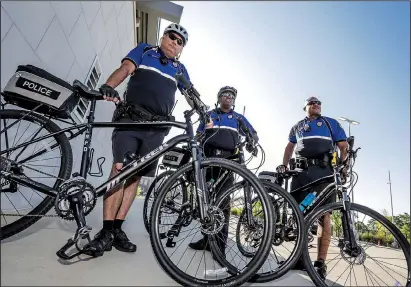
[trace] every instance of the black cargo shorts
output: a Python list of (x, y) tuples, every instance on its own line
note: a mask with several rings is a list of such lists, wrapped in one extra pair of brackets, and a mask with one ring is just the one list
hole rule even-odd
[[(163, 143), (165, 137), (165, 133), (163, 130), (155, 129), (133, 130), (128, 130), (116, 129), (113, 132), (112, 139), (113, 164), (118, 163), (123, 163), (124, 157), (127, 152), (136, 154), (138, 156), (143, 157)], [(158, 160), (156, 160), (137, 174), (139, 176), (154, 177), (156, 169), (158, 164)]]
[[(294, 190), (310, 183), (314, 181), (323, 177), (328, 176), (333, 174), (333, 170), (331, 166), (323, 167), (317, 165), (315, 166), (310, 166), (306, 171), (305, 169), (306, 174), (304, 173), (293, 177), (291, 182), (290, 189), (290, 193), (294, 198), (299, 205), (309, 193), (315, 191), (317, 192), (317, 196), (326, 186), (333, 182), (333, 179), (325, 183), (314, 186), (310, 189), (305, 191), (293, 192)], [(322, 205), (336, 202), (336, 194), (332, 194)]]

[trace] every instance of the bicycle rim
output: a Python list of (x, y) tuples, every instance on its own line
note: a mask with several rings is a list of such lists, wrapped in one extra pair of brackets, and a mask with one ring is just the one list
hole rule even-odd
[[(11, 223), (1, 227), (1, 241), (16, 234), (26, 229), (36, 222), (52, 208), (54, 204), (54, 198), (46, 195), (43, 200), (29, 212), (25, 215), (19, 215), (22, 217)], [(60, 151), (58, 155), (61, 159), (61, 164), (54, 185), (48, 184), (56, 188), (62, 183), (63, 179), (68, 179), (71, 173), (73, 160), (71, 146), (66, 136), (63, 132), (62, 134), (51, 137), (48, 140), (53, 138), (56, 142)], [(23, 110), (1, 110), (1, 124), (3, 125), (7, 119), (19, 120), (24, 117), (23, 121), (26, 121), (32, 123), (36, 123), (43, 127), (48, 133), (52, 133), (60, 131), (60, 128), (52, 121), (40, 115)], [(36, 169), (44, 173), (44, 169), (38, 167), (38, 161), (32, 160)], [(36, 144), (32, 144), (36, 147), (35, 152), (42, 150)], [(35, 133), (30, 132), (29, 135), (36, 135), (37, 130)], [(28, 200), (29, 197), (23, 195), (24, 199)], [(20, 149), (16, 151), (17, 154), (24, 149)], [(26, 170), (30, 170), (27, 166), (28, 161), (26, 164)], [(36, 191), (36, 195), (41, 193)], [(7, 133), (3, 131), (2, 135)], [(18, 127), (19, 123), (14, 126)], [(4, 144), (1, 149), (5, 148)], [(7, 154), (2, 155), (7, 157)], [(6, 125), (9, 127), (10, 123)], [(19, 145), (22, 142), (18, 142)]]
[[(226, 286), (238, 286), (250, 279), (258, 270), (264, 262), (270, 249), (273, 232), (273, 227), (271, 223), (266, 220), (264, 223), (264, 233), (262, 243), (260, 249), (256, 252), (256, 256), (251, 260), (246, 269), (242, 273), (233, 275), (231, 273), (229, 278), (211, 280), (204, 278), (198, 278), (188, 275), (174, 264), (167, 255), (163, 247), (159, 234), (159, 219), (162, 203), (167, 193), (177, 178), (188, 171), (194, 169), (191, 162), (176, 171), (163, 185), (153, 205), (150, 216), (152, 225), (150, 236), (151, 242), (155, 256), (163, 269), (173, 280), (185, 286), (208, 286), (211, 284), (215, 286), (223, 285)], [(265, 210), (264, 216), (267, 218), (273, 218), (273, 213), (272, 206), (266, 193), (263, 187), (256, 176), (241, 166), (228, 160), (223, 159), (207, 158), (202, 161), (201, 166), (202, 170), (207, 167), (213, 167), (226, 168), (245, 178), (250, 184), (261, 199), (262, 208)]]
[[(410, 245), (399, 229), (395, 226), (385, 217), (379, 213), (367, 207), (355, 203), (351, 203), (351, 210), (352, 214), (356, 214), (360, 220), (355, 222), (356, 229), (358, 228), (359, 239), (357, 243), (363, 250), (359, 256), (351, 257), (347, 255), (344, 248), (334, 246), (339, 242), (332, 239), (327, 257), (327, 279), (322, 281), (311, 261), (317, 257), (315, 253), (310, 256), (310, 252), (307, 245), (304, 245), (303, 252), (303, 256), (304, 264), (310, 277), (317, 286), (328, 286), (337, 284), (341, 285), (362, 286), (381, 286), (381, 281), (384, 286), (407, 286), (407, 279), (409, 280), (411, 264), (410, 259)], [(369, 234), (371, 229), (366, 226), (372, 226), (375, 222), (379, 228), (378, 231), (389, 231), (400, 246), (397, 249), (383, 246), (367, 241), (365, 234)], [(343, 203), (339, 202), (325, 205), (312, 213), (306, 220), (305, 230), (304, 234), (308, 234), (311, 226), (321, 215), (330, 212), (338, 212), (343, 209)], [(341, 234), (338, 221), (338, 216), (336, 216), (333, 232)], [(368, 220), (365, 224), (364, 216), (357, 214), (361, 213), (374, 219), (374, 222)], [(343, 266), (338, 268), (336, 263), (328, 263), (332, 261), (342, 263), (350, 267)], [(404, 260), (399, 260), (400, 253), (404, 254)], [(384, 271), (379, 271), (383, 267), (389, 267)], [(362, 270), (363, 274), (359, 275), (359, 271), (355, 270)], [(342, 259), (338, 259), (340, 253)], [(363, 221), (364, 225), (358, 223)], [(333, 275), (341, 273), (340, 275)]]

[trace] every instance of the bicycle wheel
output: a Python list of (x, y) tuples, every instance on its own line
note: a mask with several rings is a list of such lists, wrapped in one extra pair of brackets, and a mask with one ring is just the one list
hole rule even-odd
[[(276, 220), (274, 223), (274, 237), (270, 253), (265, 262), (258, 272), (248, 281), (255, 283), (262, 283), (271, 281), (279, 278), (286, 274), (295, 264), (301, 254), (304, 243), (304, 238), (303, 234), (304, 230), (304, 219), (296, 201), (287, 191), (276, 184), (266, 181), (261, 181), (270, 197), (276, 216)], [(252, 244), (255, 244), (253, 235), (257, 231), (248, 228), (246, 222), (243, 221), (244, 213), (243, 212), (238, 223), (236, 233), (238, 248), (243, 255), (250, 256), (254, 253)], [(246, 236), (240, 235), (243, 229)], [(244, 240), (240, 239), (245, 236)]]
[[(174, 171), (170, 170), (164, 172), (157, 176), (151, 184), (149, 188), (145, 197), (143, 209), (143, 219), (145, 227), (147, 232), (150, 233), (150, 216), (152, 203), (155, 199), (161, 187), (164, 183), (166, 179), (174, 173)], [(183, 185), (181, 192), (172, 195), (173, 199), (180, 196), (181, 194), (182, 201), (183, 203), (187, 201), (187, 190), (186, 190)]]
[[(351, 212), (354, 216), (353, 230), (356, 233), (357, 243), (360, 249), (354, 250), (345, 244), (344, 239), (337, 239), (331, 238), (330, 245), (327, 251), (326, 268), (322, 268), (323, 265), (313, 266), (312, 259), (316, 260), (318, 251), (310, 255), (311, 248), (303, 247), (303, 260), (308, 274), (317, 286), (341, 285), (348, 286), (407, 286), (407, 280), (409, 280), (410, 266), (410, 245), (400, 230), (390, 222), (387, 218), (375, 211), (367, 207), (357, 204), (351, 203)], [(310, 230), (312, 224), (319, 219), (326, 213), (331, 213), (332, 235), (344, 237), (341, 220), (342, 216), (343, 206), (343, 202), (339, 202), (325, 205), (316, 210), (306, 219), (305, 234)], [(398, 248), (393, 248), (384, 243), (394, 240), (398, 243)], [(325, 280), (320, 277), (324, 272), (326, 276)], [(372, 234), (377, 240), (377, 242), (373, 242)], [(381, 272), (382, 267), (389, 269)], [(366, 220), (366, 216), (370, 216), (371, 220)], [(392, 236), (387, 236), (387, 232), (391, 232)], [(365, 273), (360, 276), (360, 271)], [(319, 224), (317, 229), (321, 229)], [(339, 267), (336, 264), (341, 263)], [(340, 255), (341, 259), (337, 259)]]
[[(2, 110), (0, 118), (1, 124), (1, 147), (2, 151), (1, 160), (2, 161), (1, 168), (12, 162), (19, 164), (23, 169), (24, 175), (33, 180), (45, 180), (44, 184), (57, 188), (62, 182), (70, 177), (73, 162), (72, 151), (69, 141), (64, 133), (48, 138), (44, 140), (10, 152), (2, 153), (13, 146), (24, 143), (24, 135), (18, 136), (11, 141), (7, 137), (14, 132), (18, 133), (21, 128), (24, 132), (28, 132), (27, 142), (44, 135), (54, 133), (61, 130), (55, 123), (41, 115), (22, 110)], [(41, 193), (2, 178), (1, 181), (2, 223), (1, 228), (1, 240), (8, 238), (24, 230), (34, 224), (54, 206), (54, 198), (49, 196), (41, 197)], [(13, 203), (11, 199), (15, 199), (18, 193), (22, 195), (25, 201), (27, 201), (33, 209), (29, 213), (21, 214), (17, 208), (22, 206), (22, 201)], [(7, 223), (6, 218), (17, 216), (22, 217), (11, 223)], [(10, 213), (8, 207), (12, 207), (16, 209), (17, 214)], [(59, 167), (53, 166), (58, 160), (61, 163)], [(30, 201), (35, 201), (39, 201), (37, 205), (33, 206)], [(36, 155), (40, 157), (45, 155), (44, 160), (34, 157)], [(54, 175), (49, 175), (53, 171), (59, 171)], [(38, 164), (42, 161), (46, 162), (44, 165)], [(50, 180), (47, 181), (46, 175), (50, 176)], [(39, 125), (39, 128), (33, 127), (33, 125)], [(40, 134), (44, 128), (45, 134)], [(23, 194), (22, 189), (27, 191)], [(52, 171), (48, 171), (51, 166)], [(3, 188), (8, 185), (11, 187)], [(50, 142), (53, 139), (55, 143)], [(41, 155), (40, 152), (46, 152)], [(33, 153), (30, 154), (31, 149)]]
[[(264, 262), (268, 255), (271, 245), (273, 233), (273, 225), (271, 220), (274, 216), (273, 209), (267, 194), (257, 177), (248, 170), (237, 164), (228, 160), (217, 158), (206, 158), (201, 163), (201, 171), (207, 175), (206, 168), (224, 170), (244, 178), (238, 182), (245, 182), (260, 200), (261, 204), (262, 216), (270, 220), (264, 220), (263, 224), (260, 247), (253, 258), (242, 268), (238, 268), (234, 274), (230, 272), (208, 275), (210, 270), (205, 269), (203, 274), (199, 269), (200, 265), (204, 261), (205, 268), (214, 265), (216, 267), (215, 261), (219, 263), (224, 255), (219, 251), (215, 252), (216, 248), (204, 249), (203, 256), (197, 256), (197, 251), (193, 252), (187, 250), (183, 252), (177, 252), (177, 249), (184, 243), (186, 239), (178, 238), (178, 247), (176, 242), (170, 242), (170, 238), (160, 235), (168, 232), (160, 232), (160, 214), (163, 208), (167, 207), (164, 199), (176, 180), (183, 176), (188, 174), (192, 175), (194, 171), (191, 162), (179, 169), (164, 183), (154, 203), (150, 216), (152, 225), (150, 232), (150, 237), (153, 250), (157, 260), (165, 272), (175, 281), (185, 286), (208, 286), (211, 284), (214, 286), (239, 286), (251, 278), (258, 270)], [(179, 228), (179, 235), (187, 234), (193, 238), (197, 233), (192, 233), (196, 226), (201, 225), (201, 229), (197, 232), (207, 233), (210, 237), (216, 236), (207, 225), (199, 222), (198, 217), (198, 207), (186, 206), (178, 213), (182, 215), (186, 209), (190, 212), (186, 215), (193, 220), (184, 230), (179, 222), (185, 223), (184, 218), (179, 217), (174, 224), (167, 224), (168, 226), (173, 225), (169, 231), (174, 230), (173, 227)], [(221, 217), (222, 212), (219, 206), (213, 206), (213, 203), (222, 202), (220, 195), (216, 201), (211, 200), (208, 211), (213, 212), (210, 222), (221, 228), (225, 228), (221, 220), (227, 220), (226, 216)], [(163, 239), (167, 240), (166, 246), (176, 247), (175, 251), (163, 247)], [(182, 255), (176, 264), (168, 257)], [(191, 271), (196, 275), (200, 273), (201, 278), (186, 274)], [(239, 183), (235, 184), (231, 184), (229, 190), (239, 185)], [(233, 195), (230, 199), (234, 201), (240, 199)], [(204, 251), (211, 251), (212, 256), (207, 256)], [(216, 246), (215, 239), (213, 237), (211, 245)], [(180, 262), (183, 266), (182, 269), (177, 266)], [(229, 263), (218, 270), (225, 269)], [(215, 182), (219, 181), (220, 177), (216, 177)], [(183, 259), (182, 257), (191, 257), (191, 259)], [(195, 263), (199, 261), (199, 265), (197, 268)], [(225, 191), (223, 196), (227, 196), (227, 191)], [(222, 278), (223, 275), (228, 275), (228, 277)], [(208, 187), (211, 181), (206, 183)], [(169, 250), (172, 254), (167, 254)], [(223, 259), (227, 262), (227, 258)], [(211, 192), (209, 195), (213, 196)]]

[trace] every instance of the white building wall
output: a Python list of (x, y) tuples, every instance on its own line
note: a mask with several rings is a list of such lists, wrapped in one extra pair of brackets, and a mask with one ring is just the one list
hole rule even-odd
[[(133, 47), (134, 40), (133, 25), (133, 6), (132, 1), (67, 1), (1, 1), (1, 88), (2, 90), (19, 65), (31, 64), (39, 67), (71, 83), (76, 79), (84, 82), (90, 71), (97, 56), (102, 72), (98, 85), (106, 81), (107, 77), (119, 66), (121, 60)], [(101, 178), (89, 177), (90, 181), (97, 184), (107, 179), (112, 161), (111, 144), (111, 135), (112, 129), (95, 129), (93, 133), (92, 147), (95, 147), (94, 164), (97, 158), (104, 155), (106, 159), (103, 169), (105, 175)], [(97, 102), (96, 121), (111, 121), (114, 104), (106, 102)], [(76, 139), (71, 141), (73, 150), (74, 158), (73, 172), (79, 171), (83, 138), (82, 134)], [(127, 79), (118, 89), (119, 93), (123, 92)], [(63, 126), (60, 122), (56, 122), (61, 126)], [(94, 166), (93, 171), (98, 167)]]

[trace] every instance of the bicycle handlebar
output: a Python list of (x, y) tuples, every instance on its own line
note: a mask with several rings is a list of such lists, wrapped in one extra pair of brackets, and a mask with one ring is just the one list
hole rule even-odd
[[(190, 82), (186, 79), (184, 75), (180, 72), (175, 75), (175, 79), (183, 86), (183, 90), (182, 93), (190, 99), (193, 103), (193, 104), (192, 108), (197, 112), (204, 122), (205, 123), (206, 123), (210, 120), (210, 116), (207, 113), (209, 106), (205, 105), (201, 100), (200, 98), (200, 94), (198, 92)], [(190, 106), (192, 105), (189, 102)]]
[(240, 129), (243, 130), (244, 133), (246, 138), (246, 141), (239, 146), (247, 145), (246, 146), (246, 150), (251, 153), (252, 153), (253, 156), (257, 156), (257, 153), (258, 151), (256, 147), (257, 142), (256, 141), (253, 137), (250, 130), (248, 128), (241, 117), (236, 116), (236, 118), (239, 123)]

